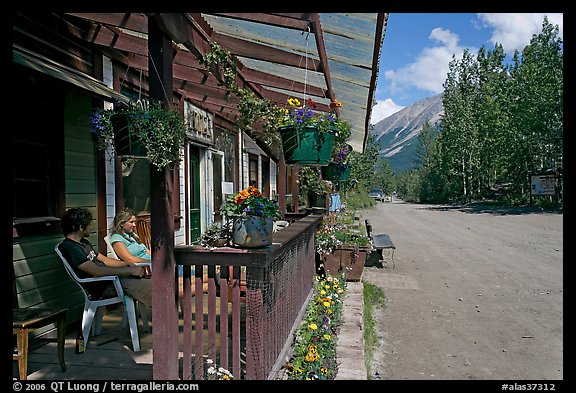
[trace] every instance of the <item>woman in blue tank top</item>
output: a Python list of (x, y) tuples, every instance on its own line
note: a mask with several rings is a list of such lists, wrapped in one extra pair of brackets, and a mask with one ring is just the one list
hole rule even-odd
[(134, 230), (136, 226), (136, 215), (129, 209), (125, 209), (118, 212), (114, 219), (113, 226), (110, 231), (110, 242), (119, 259), (134, 263), (151, 261), (151, 251), (143, 244)]

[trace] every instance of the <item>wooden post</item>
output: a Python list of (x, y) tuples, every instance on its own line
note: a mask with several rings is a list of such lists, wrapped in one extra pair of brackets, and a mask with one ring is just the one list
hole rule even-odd
[(286, 179), (286, 164), (283, 155), (281, 155), (278, 164), (277, 188), (278, 196), (278, 203), (280, 212), (283, 220), (285, 219), (286, 207), (286, 192), (287, 188)]
[[(174, 171), (166, 168), (159, 170), (154, 165), (150, 172), (150, 188), (152, 251), (153, 276), (152, 280), (153, 360), (153, 380), (174, 380), (179, 379), (178, 374), (178, 328), (177, 295), (175, 280), (174, 239), (174, 211), (172, 207), (173, 179)], [(173, 63), (172, 42), (161, 30), (154, 16), (149, 16), (148, 21), (149, 78), (150, 94), (150, 100), (163, 102), (164, 108), (170, 108), (172, 104), (173, 92), (172, 61)]]

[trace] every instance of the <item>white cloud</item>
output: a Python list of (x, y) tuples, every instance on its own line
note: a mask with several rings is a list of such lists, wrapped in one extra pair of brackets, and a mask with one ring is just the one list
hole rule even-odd
[[(442, 85), (446, 79), (447, 74), (449, 70), (449, 63), (452, 59), (453, 54), (457, 58), (461, 58), (464, 48), (458, 45), (459, 37), (455, 34), (448, 30), (440, 28), (435, 28), (430, 32), (429, 39), (437, 43), (437, 46), (424, 48), (414, 62), (403, 68), (395, 70), (384, 70), (384, 77), (391, 82), (391, 94), (397, 94), (408, 88), (415, 87), (436, 94), (440, 94), (443, 90)], [(478, 49), (468, 48), (474, 53)]]
[[(384, 70), (383, 77), (390, 82), (389, 94), (393, 96), (400, 95), (412, 88), (417, 88), (435, 94), (443, 92), (442, 85), (445, 81), (449, 70), (449, 63), (454, 55), (457, 59), (461, 59), (465, 48), (459, 45), (459, 36), (449, 30), (441, 28), (434, 28), (428, 37), (432, 44), (422, 50), (412, 63), (402, 68)], [(548, 15), (549, 22), (559, 26), (559, 35), (563, 40), (563, 14), (547, 14), (523, 13), (511, 14), (498, 13), (494, 14), (477, 14), (480, 24), (485, 28), (492, 30), (491, 42), (499, 42), (510, 55), (514, 49), (522, 50), (530, 41), (533, 34), (538, 33), (541, 29), (544, 15)], [(479, 49), (471, 46), (466, 46), (472, 54), (477, 54)]]
[(371, 120), (371, 124), (375, 124), (387, 117), (399, 111), (405, 107), (395, 104), (393, 100), (389, 98), (386, 99), (378, 101), (374, 107), (372, 111)]
[(529, 44), (533, 34), (537, 34), (541, 31), (542, 23), (546, 14), (550, 23), (559, 26), (559, 35), (563, 40), (563, 13), (550, 14), (540, 13), (482, 13), (477, 15), (483, 24), (483, 26), (494, 30), (490, 40), (493, 44), (497, 43), (501, 44), (507, 53), (512, 54), (515, 49), (521, 51), (525, 46)]

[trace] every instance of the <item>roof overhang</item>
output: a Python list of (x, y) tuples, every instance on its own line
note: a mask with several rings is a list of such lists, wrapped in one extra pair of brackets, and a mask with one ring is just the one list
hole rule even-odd
[[(148, 74), (147, 35), (148, 18), (155, 17), (164, 32), (173, 40), (173, 65), (174, 91), (202, 108), (215, 114), (216, 118), (232, 126), (239, 115), (234, 101), (227, 101), (225, 91), (214, 76), (197, 61), (209, 48), (209, 43), (213, 41), (228, 49), (237, 60), (240, 79), (245, 86), (250, 86), (258, 96), (274, 100), (281, 106), (285, 106), (289, 97), (298, 97), (302, 102), (310, 98), (320, 105), (318, 109), (328, 111), (330, 101), (336, 99), (342, 103), (338, 116), (352, 125), (350, 144), (356, 151), (363, 152), (369, 132), (382, 43), (387, 25), (388, 13), (162, 13), (152, 14), (119, 13), (68, 13), (88, 23), (83, 40), (100, 46), (103, 51), (126, 70), (124, 79), (133, 81), (128, 71)], [(262, 146), (263, 142), (253, 135), (254, 139), (268, 152), (278, 151)]]

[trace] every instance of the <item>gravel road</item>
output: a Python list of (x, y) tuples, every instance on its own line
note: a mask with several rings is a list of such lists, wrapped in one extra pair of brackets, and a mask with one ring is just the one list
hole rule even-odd
[[(387, 203), (379, 203), (375, 209), (360, 212), (361, 219), (368, 218), (373, 226), (373, 233), (388, 233), (397, 247), (394, 254), (395, 268), (389, 262), (381, 268), (367, 267), (362, 280), (382, 287), (387, 297), (385, 308), (376, 309), (377, 328), (381, 343), (371, 364), (373, 378), (385, 380), (563, 380), (563, 211), (544, 212), (537, 209), (484, 209), (480, 207), (457, 207), (409, 204), (397, 200)], [(385, 260), (391, 262), (391, 256), (384, 251)]]

